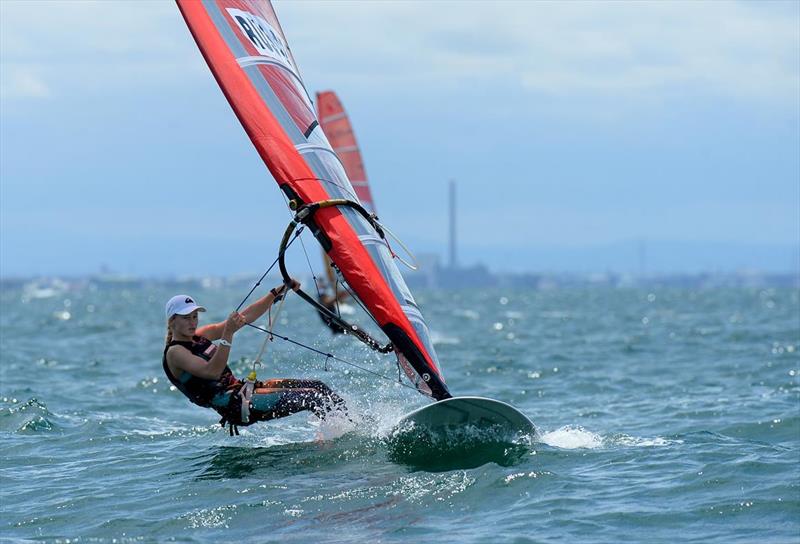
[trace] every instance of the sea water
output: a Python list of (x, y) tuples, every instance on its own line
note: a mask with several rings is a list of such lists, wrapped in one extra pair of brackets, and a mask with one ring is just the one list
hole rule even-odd
[[(216, 414), (191, 404), (165, 380), (160, 366), (165, 332), (163, 304), (173, 294), (187, 291), (209, 309), (202, 322), (222, 320), (238, 303), (248, 288), (150, 283), (113, 286), (87, 283), (40, 289), (6, 286), (0, 294), (0, 432), (2, 439), (0, 540), (12, 541), (83, 542), (577, 542), (800, 542), (800, 296), (795, 289), (576, 288), (545, 291), (507, 289), (417, 292), (452, 393), (491, 397), (513, 404), (535, 421), (538, 436), (523, 450), (476, 467), (407, 464), (393, 456), (387, 444), (392, 425), (404, 414), (427, 400), (399, 383), (392, 359), (372, 353), (349, 337), (333, 337), (298, 297), (289, 297), (274, 330), (342, 360), (329, 358), (280, 339), (269, 342), (258, 377), (310, 377), (322, 379), (346, 398), (358, 423), (319, 422), (305, 414), (247, 428), (234, 438), (218, 426)], [(248, 372), (265, 336), (249, 327), (236, 334), (231, 365), (240, 375)]]

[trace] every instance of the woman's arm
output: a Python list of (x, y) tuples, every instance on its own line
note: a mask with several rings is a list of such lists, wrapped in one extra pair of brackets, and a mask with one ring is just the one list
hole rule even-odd
[(226, 321), (205, 325), (197, 329), (195, 335), (203, 336), (213, 341), (222, 338), (224, 328)]
[[(272, 289), (269, 293), (246, 308), (241, 313), (244, 317), (247, 323), (253, 323), (265, 313), (273, 304), (276, 298), (275, 293), (279, 296), (286, 292), (286, 284), (281, 285)], [(292, 279), (290, 287), (295, 291), (300, 288), (300, 283), (293, 279)]]
[[(220, 377), (227, 364), (230, 352), (230, 345), (219, 344), (213, 356), (207, 361), (185, 349), (177, 349), (173, 346), (167, 353), (168, 360), (172, 365), (197, 377), (208, 379), (216, 379)], [(198, 335), (206, 336), (200, 331), (221, 325), (222, 329), (219, 336), (229, 343), (233, 340), (233, 336), (245, 323), (243, 315), (233, 312), (225, 322), (207, 326), (197, 330)]]
[[(279, 295), (285, 292), (286, 286), (284, 284), (272, 289), (269, 293), (244, 309), (239, 315), (243, 317), (245, 323), (253, 323), (265, 313), (272, 305), (276, 300), (275, 291)], [(210, 340), (216, 340), (224, 337), (223, 332), (226, 322), (220, 322), (203, 326), (197, 329), (196, 334), (207, 338)], [(293, 279), (290, 287), (296, 291), (300, 287), (300, 283)]]
[(222, 373), (227, 364), (230, 348), (226, 346), (218, 346), (214, 354), (208, 362), (181, 346), (172, 346), (169, 350), (167, 354), (168, 359), (172, 366), (199, 378), (210, 379), (218, 379)]

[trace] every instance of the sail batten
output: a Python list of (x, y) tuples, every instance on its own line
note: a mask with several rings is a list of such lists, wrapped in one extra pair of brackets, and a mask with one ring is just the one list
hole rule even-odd
[[(320, 202), (334, 198), (345, 198), (373, 208), (368, 186), (350, 183), (345, 166), (353, 160), (354, 151), (335, 152), (319, 124), (318, 118), (272, 6), (267, 0), (176, 0), (189, 29), (220, 87), (262, 159), (279, 185), (287, 188), (304, 203)], [(407, 307), (409, 299), (413, 300), (387, 248), (363, 243), (359, 237), (376, 231), (365, 219), (351, 209), (330, 207), (318, 210), (312, 219), (331, 242), (328, 254), (352, 289), (394, 345), (399, 357), (407, 361), (417, 377), (421, 377), (436, 399), (449, 396), (428, 332), (421, 315)], [(365, 181), (365, 174), (356, 178)]]

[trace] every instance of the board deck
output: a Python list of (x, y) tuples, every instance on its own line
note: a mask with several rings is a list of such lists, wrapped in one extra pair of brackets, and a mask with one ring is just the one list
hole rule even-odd
[(440, 429), (445, 429), (470, 426), (480, 428), (499, 428), (506, 432), (534, 435), (535, 431), (534, 425), (530, 419), (521, 412), (509, 404), (489, 398), (479, 397), (453, 397), (424, 406), (402, 417), (395, 428), (402, 428), (412, 424), (418, 428), (422, 427), (434, 432)]

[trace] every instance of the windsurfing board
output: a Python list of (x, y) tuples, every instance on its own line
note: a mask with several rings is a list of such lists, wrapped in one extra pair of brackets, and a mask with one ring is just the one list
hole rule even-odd
[(509, 404), (489, 398), (467, 396), (449, 398), (425, 406), (411, 412), (400, 419), (395, 428), (400, 429), (412, 427), (419, 429), (425, 429), (432, 433), (455, 428), (474, 427), (480, 429), (497, 429), (505, 434), (526, 435), (532, 437), (535, 433), (535, 426), (527, 416)]

